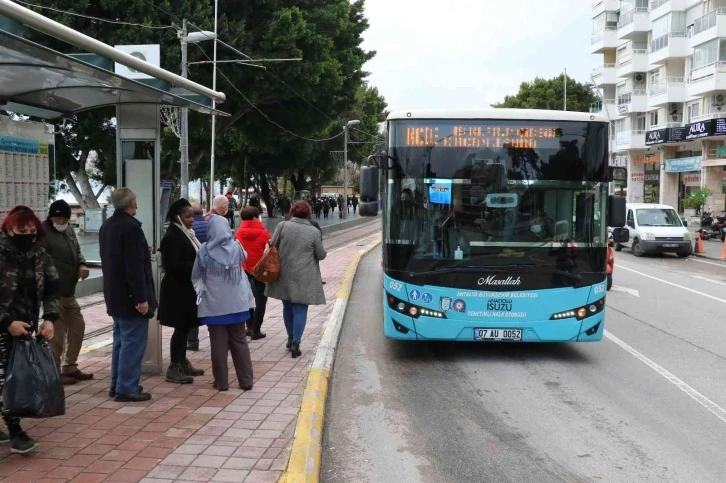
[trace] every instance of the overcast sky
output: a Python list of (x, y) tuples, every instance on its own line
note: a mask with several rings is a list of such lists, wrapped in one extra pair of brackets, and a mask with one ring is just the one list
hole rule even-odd
[(536, 76), (548, 78), (558, 75), (566, 68), (569, 75), (581, 82), (587, 81), (598, 58), (588, 53), (592, 26), (590, 0), (366, 0), (366, 14), (371, 26), (365, 34), (364, 48), (377, 51), (376, 57), (366, 65), (370, 84), (379, 88), (389, 105), (389, 109), (488, 107), (508, 94), (515, 94), (521, 82), (533, 80)]

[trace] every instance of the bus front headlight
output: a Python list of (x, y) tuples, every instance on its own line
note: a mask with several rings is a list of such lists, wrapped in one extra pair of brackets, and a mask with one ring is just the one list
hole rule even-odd
[(599, 300), (581, 307), (556, 313), (551, 316), (550, 320), (562, 320), (570, 318), (576, 318), (577, 320), (581, 320), (599, 313), (605, 308), (605, 297)]

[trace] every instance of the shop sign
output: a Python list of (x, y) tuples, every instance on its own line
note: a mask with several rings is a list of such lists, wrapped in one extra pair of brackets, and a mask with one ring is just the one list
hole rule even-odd
[(669, 159), (665, 160), (665, 172), (700, 172), (701, 170), (702, 156), (696, 156), (687, 158)]
[(623, 155), (617, 155), (613, 154), (609, 165), (612, 167), (626, 168), (627, 166), (627, 156)]
[(650, 131), (646, 131), (645, 142), (646, 145), (657, 145), (667, 143), (676, 143), (683, 142), (685, 138), (685, 129), (681, 127), (675, 127), (673, 128), (669, 128)]
[(688, 141), (713, 136), (722, 136), (726, 135), (726, 119), (710, 119), (685, 125), (685, 135), (684, 140)]
[(645, 183), (650, 184), (659, 184), (660, 180), (660, 172), (658, 171), (653, 170), (651, 171), (646, 171), (645, 174), (644, 179)]
[(657, 163), (661, 163), (661, 154), (662, 153), (658, 152), (650, 155), (641, 155), (633, 156), (633, 164), (640, 164)]
[(629, 104), (618, 105), (618, 110), (619, 114), (624, 114), (628, 112), (629, 108)]
[(631, 175), (631, 181), (634, 182), (644, 182), (644, 173), (642, 172), (632, 172)]
[(683, 176), (683, 185), (691, 187), (701, 187), (701, 173), (694, 173), (692, 174), (688, 174)]

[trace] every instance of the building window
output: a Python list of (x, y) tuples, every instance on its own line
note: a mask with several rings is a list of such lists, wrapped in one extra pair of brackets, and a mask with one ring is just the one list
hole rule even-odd
[(697, 102), (687, 106), (687, 121), (690, 122), (696, 117), (700, 115), (699, 113), (700, 111), (700, 106), (698, 102)]
[(616, 133), (620, 133), (625, 131), (625, 119), (620, 119), (615, 121), (615, 127)]
[(650, 120), (650, 127), (659, 125), (658, 112), (657, 110), (649, 113)]
[(636, 130), (641, 132), (646, 130), (646, 117), (644, 116), (638, 116), (636, 119)]

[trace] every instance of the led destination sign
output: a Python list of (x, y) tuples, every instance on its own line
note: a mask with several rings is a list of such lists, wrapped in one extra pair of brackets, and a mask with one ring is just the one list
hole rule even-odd
[(533, 149), (546, 147), (559, 148), (559, 140), (562, 136), (562, 129), (543, 126), (539, 127), (525, 126), (500, 126), (493, 124), (472, 125), (468, 124), (452, 125), (443, 124), (439, 125), (419, 125), (405, 128), (405, 147), (441, 147), (464, 148), (500, 148)]

